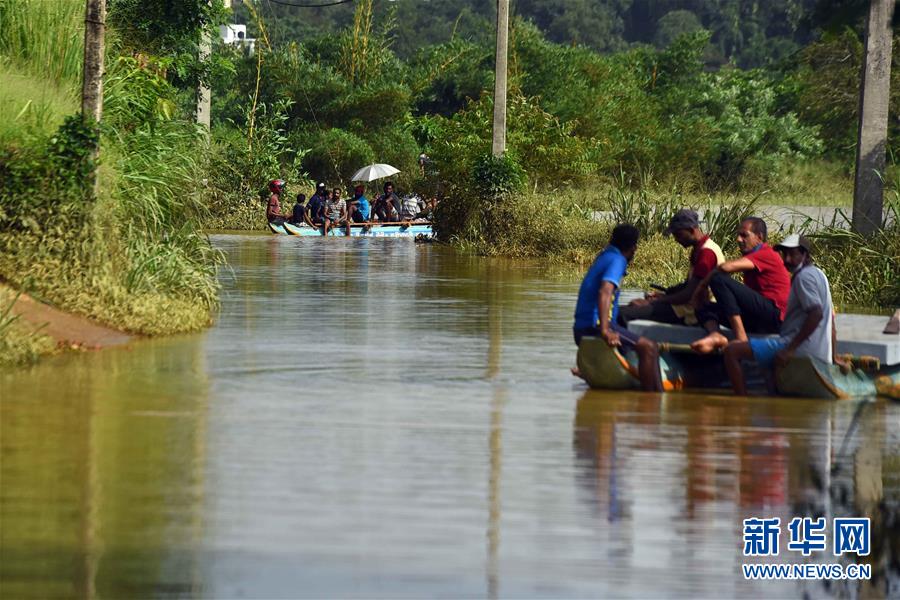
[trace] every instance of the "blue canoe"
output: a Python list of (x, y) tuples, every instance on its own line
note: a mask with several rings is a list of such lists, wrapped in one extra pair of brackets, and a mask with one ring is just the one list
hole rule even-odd
[[(431, 223), (375, 223), (367, 225), (355, 224), (351, 225), (351, 237), (407, 237), (419, 240), (424, 240), (433, 238), (433, 232)], [(322, 229), (311, 227), (307, 225), (297, 225), (286, 223), (278, 225), (269, 222), (269, 228), (274, 234), (300, 236), (315, 236), (322, 237)], [(329, 236), (345, 236), (345, 227), (329, 230)]]

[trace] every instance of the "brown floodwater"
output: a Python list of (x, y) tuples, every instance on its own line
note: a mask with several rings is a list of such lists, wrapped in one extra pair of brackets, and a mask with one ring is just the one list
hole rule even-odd
[[(898, 597), (900, 588), (900, 404), (881, 401), (825, 401), (589, 391), (567, 372), (575, 361), (570, 328), (577, 283), (532, 264), (461, 256), (447, 248), (388, 239), (328, 239), (225, 235), (213, 237), (232, 267), (222, 272), (223, 304), (216, 326), (203, 334), (135, 343), (126, 348), (57, 357), (31, 368), (0, 371), (0, 594), (5, 598), (99, 597), (103, 598), (462, 597)], [(745, 517), (870, 516), (873, 580), (866, 582), (745, 581), (741, 572)], [(825, 552), (810, 561), (848, 563)], [(805, 560), (783, 550), (779, 563)]]

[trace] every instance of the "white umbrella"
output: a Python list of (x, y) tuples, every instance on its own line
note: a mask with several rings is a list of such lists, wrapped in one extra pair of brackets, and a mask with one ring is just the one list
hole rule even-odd
[(351, 181), (357, 182), (355, 181), (369, 182), (384, 178), (400, 172), (399, 170), (392, 166), (387, 164), (380, 164), (376, 163), (367, 166), (360, 169), (352, 176)]

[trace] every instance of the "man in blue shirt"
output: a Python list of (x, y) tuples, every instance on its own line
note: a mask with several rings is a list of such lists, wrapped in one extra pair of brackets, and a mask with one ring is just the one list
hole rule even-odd
[(371, 207), (369, 201), (364, 195), (365, 187), (362, 185), (357, 185), (354, 189), (354, 195), (348, 204), (348, 219), (346, 227), (346, 235), (350, 236), (351, 232), (350, 223), (364, 223), (368, 221), (371, 213)]
[[(630, 224), (619, 224), (613, 230), (609, 245), (598, 255), (582, 281), (576, 306), (573, 330), (576, 345), (579, 345), (583, 336), (600, 336), (611, 347), (621, 346), (634, 348), (639, 358), (639, 377), (644, 391), (662, 391), (657, 343), (639, 336), (616, 323), (621, 282), (626, 273), (628, 263), (632, 260), (636, 252), (639, 236), (638, 230)], [(578, 370), (573, 368), (573, 374), (580, 376)]]

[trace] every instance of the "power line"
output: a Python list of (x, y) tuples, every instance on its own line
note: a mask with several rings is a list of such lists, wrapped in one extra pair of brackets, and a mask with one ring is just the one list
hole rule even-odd
[(267, 0), (270, 2), (281, 5), (300, 8), (317, 8), (334, 6), (352, 2), (355, 0), (335, 0), (331, 2), (312, 4), (302, 4), (287, 2), (283, 0)]

